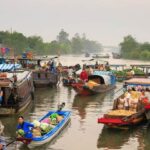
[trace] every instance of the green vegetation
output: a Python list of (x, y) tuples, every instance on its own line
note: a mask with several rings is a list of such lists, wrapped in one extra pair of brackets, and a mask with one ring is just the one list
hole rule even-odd
[(95, 41), (88, 40), (83, 34), (82, 38), (79, 34), (75, 34), (73, 38), (69, 39), (69, 34), (62, 29), (58, 35), (56, 40), (49, 42), (43, 42), (43, 39), (39, 36), (33, 36), (27, 37), (25, 36), (21, 33), (15, 32), (11, 33), (7, 31), (0, 31), (0, 45), (1, 43), (4, 47), (8, 47), (14, 49), (15, 49), (15, 53), (20, 54), (25, 51), (29, 50), (32, 51), (37, 54), (49, 55), (54, 54), (58, 54), (56, 55), (63, 54), (80, 54), (84, 52), (97, 52), (101, 50), (101, 44), (100, 44)]
[(121, 55), (123, 58), (130, 59), (135, 59), (146, 60), (150, 60), (150, 43), (146, 42), (144, 43), (140, 43), (135, 40), (136, 39), (131, 36), (131, 35), (127, 35), (129, 36), (124, 37), (124, 39), (122, 43), (120, 43), (121, 49)]
[[(126, 77), (130, 71), (130, 69), (125, 69), (121, 71), (114, 70), (110, 70), (117, 76), (121, 76)], [(141, 69), (135, 68), (133, 69), (131, 70), (133, 70), (135, 75), (141, 75), (141, 76), (145, 74)]]

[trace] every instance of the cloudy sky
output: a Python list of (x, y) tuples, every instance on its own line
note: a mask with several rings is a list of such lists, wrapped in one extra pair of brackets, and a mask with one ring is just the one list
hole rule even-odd
[(132, 34), (139, 41), (150, 41), (150, 0), (0, 0), (0, 30), (10, 30), (11, 28), (16, 31), (21, 32), (27, 36), (34, 35), (40, 35), (46, 41), (50, 41), (55, 39), (57, 34), (62, 28), (69, 33), (71, 38), (77, 31), (79, 34), (85, 33), (88, 38), (94, 40), (101, 42), (104, 45), (118, 45), (118, 43), (122, 41), (122, 39), (125, 35)]

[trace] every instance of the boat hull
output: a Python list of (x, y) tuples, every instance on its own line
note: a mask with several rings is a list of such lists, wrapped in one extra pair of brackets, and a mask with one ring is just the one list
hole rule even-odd
[(79, 95), (85, 95), (83, 96), (93, 95), (106, 92), (111, 90), (115, 88), (117, 86), (113, 85), (105, 86), (101, 86), (101, 85), (95, 88), (91, 89), (87, 87), (82, 84), (74, 84), (72, 85), (74, 89), (77, 93)]
[(145, 115), (144, 114), (139, 117), (135, 118), (131, 120), (125, 121), (120, 118), (98, 118), (98, 123), (101, 123), (105, 125), (110, 128), (117, 128), (122, 129), (126, 128), (124, 129), (129, 128), (132, 126), (135, 126), (145, 121), (146, 121)]
[(45, 71), (34, 71), (33, 74), (33, 78), (34, 86), (37, 88), (48, 87), (48, 86), (52, 87), (57, 85), (58, 81), (58, 76), (60, 75), (53, 73), (52, 73)]

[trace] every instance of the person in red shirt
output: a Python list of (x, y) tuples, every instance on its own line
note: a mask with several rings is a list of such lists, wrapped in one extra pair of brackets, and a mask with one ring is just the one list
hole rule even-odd
[(84, 81), (85, 83), (88, 79), (88, 75), (85, 69), (83, 69), (80, 75), (80, 79)]

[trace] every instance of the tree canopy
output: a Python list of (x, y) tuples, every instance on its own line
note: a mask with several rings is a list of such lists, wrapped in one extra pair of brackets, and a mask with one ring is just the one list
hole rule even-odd
[(123, 58), (130, 59), (135, 59), (146, 60), (150, 60), (150, 43), (146, 42), (145, 43), (141, 43), (137, 42), (137, 40), (130, 35), (129, 35), (125, 37), (124, 36), (123, 42), (120, 43), (121, 50), (121, 54)]
[(97, 52), (101, 50), (101, 44), (95, 41), (90, 40), (85, 37), (85, 34), (84, 36), (80, 36), (77, 32), (72, 38), (69, 39), (69, 34), (65, 31), (62, 29), (57, 36), (55, 40), (48, 42), (44, 42), (42, 38), (39, 36), (31, 36), (27, 37), (21, 33), (17, 32), (16, 31), (11, 33), (7, 31), (0, 31), (0, 44), (4, 45), (3, 46), (11, 48), (15, 50), (15, 53), (20, 54), (25, 51), (29, 51), (28, 50), (32, 51), (38, 55), (42, 55), (42, 54), (46, 55), (61, 54), (79, 54), (85, 52)]

